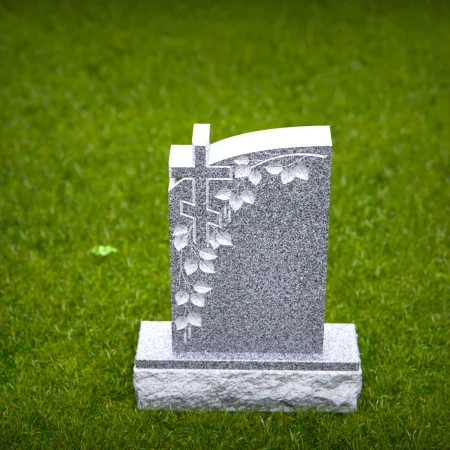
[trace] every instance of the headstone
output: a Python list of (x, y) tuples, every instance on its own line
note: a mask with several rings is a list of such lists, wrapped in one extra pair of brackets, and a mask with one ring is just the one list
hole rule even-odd
[(210, 145), (210, 125), (194, 125), (193, 146), (175, 145), (171, 147), (169, 162), (169, 200), (172, 322), (142, 322), (135, 362), (134, 381), (139, 408), (169, 407), (176, 409), (193, 408), (292, 410), (313, 407), (322, 411), (355, 411), (361, 387), (361, 370), (356, 331), (353, 324), (324, 324), (331, 160), (331, 138), (329, 126), (299, 127), (260, 131), (236, 136)]

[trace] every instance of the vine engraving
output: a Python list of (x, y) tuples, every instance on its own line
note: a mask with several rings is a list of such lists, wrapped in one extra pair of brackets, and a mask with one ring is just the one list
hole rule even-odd
[(326, 155), (307, 153), (295, 153), (275, 157), (263, 160), (251, 160), (246, 156), (241, 156), (235, 159), (233, 170), (235, 185), (231, 187), (218, 190), (213, 196), (224, 203), (221, 220), (218, 227), (209, 232), (206, 247), (198, 247), (195, 240), (192, 225), (177, 224), (172, 231), (172, 243), (179, 255), (179, 285), (183, 287), (176, 292), (174, 298), (179, 314), (175, 320), (176, 331), (183, 331), (183, 338), (185, 343), (192, 338), (192, 327), (202, 327), (201, 309), (207, 303), (209, 295), (213, 289), (205, 278), (216, 273), (214, 262), (218, 257), (217, 250), (220, 246), (232, 246), (232, 237), (226, 228), (232, 219), (232, 214), (242, 208), (245, 204), (250, 205), (254, 204), (256, 200), (254, 189), (261, 181), (264, 173), (279, 177), (282, 184), (287, 184), (299, 180), (306, 183), (309, 179), (309, 170), (304, 160), (311, 157), (324, 159)]

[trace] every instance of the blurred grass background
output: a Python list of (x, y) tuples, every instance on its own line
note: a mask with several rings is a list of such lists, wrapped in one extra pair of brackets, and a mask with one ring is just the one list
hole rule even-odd
[[(450, 9), (448, 1), (255, 2), (176, 1), (0, 1), (0, 14), (0, 448), (271, 448), (450, 448), (449, 415), (449, 338), (448, 281), (449, 153)], [(347, 415), (262, 413), (142, 412), (136, 409), (132, 380), (133, 361), (140, 320), (170, 320), (167, 200), (167, 163), (170, 144), (189, 144), (194, 122), (212, 123), (212, 141), (255, 130), (298, 125), (331, 124), (334, 147), (330, 220), (327, 322), (356, 322), (361, 350), (364, 385), (357, 413)], [(112, 245), (120, 251), (103, 258), (89, 253), (95, 245)]]

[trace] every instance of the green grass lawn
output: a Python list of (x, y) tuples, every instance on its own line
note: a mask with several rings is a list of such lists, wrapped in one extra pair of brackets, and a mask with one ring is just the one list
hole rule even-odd
[[(450, 448), (448, 253), (450, 109), (450, 5), (445, 0), (412, 2), (178, 1), (90, 1), (0, 1), (0, 448), (87, 448), (246, 448), (250, 449), (323, 448)], [(362, 359), (363, 385), (358, 412), (352, 414), (137, 411), (132, 382), (133, 361), (140, 320), (170, 320), (167, 196), (167, 163), (170, 144), (189, 144), (194, 122), (212, 123), (212, 141), (253, 130), (300, 125), (331, 124), (333, 149), (326, 321), (356, 323)], [(110, 244), (119, 251), (104, 257), (90, 254), (91, 247)]]

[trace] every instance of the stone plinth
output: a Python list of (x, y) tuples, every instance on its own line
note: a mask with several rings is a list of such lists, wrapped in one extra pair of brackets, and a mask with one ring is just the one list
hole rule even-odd
[(135, 361), (134, 378), (138, 407), (142, 409), (170, 408), (176, 410), (192, 408), (199, 409), (235, 410), (258, 409), (262, 411), (295, 411), (312, 408), (322, 411), (349, 412), (356, 410), (362, 382), (362, 375), (355, 328), (353, 324), (324, 324), (324, 350), (321, 355), (281, 354), (208, 354), (204, 353), (175, 355), (172, 350), (171, 322), (142, 322)]

